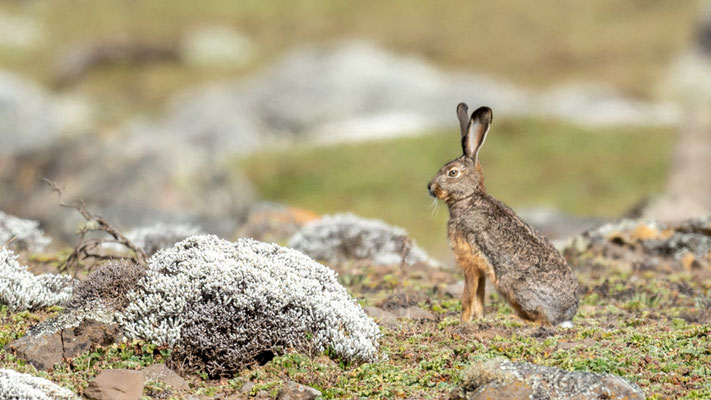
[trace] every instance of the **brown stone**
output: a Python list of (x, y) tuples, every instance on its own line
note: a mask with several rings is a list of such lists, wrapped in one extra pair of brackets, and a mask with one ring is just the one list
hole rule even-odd
[(142, 371), (145, 381), (157, 381), (169, 385), (176, 390), (189, 390), (190, 388), (188, 383), (174, 371), (170, 369), (164, 364), (155, 364), (145, 368)]
[(54, 365), (64, 362), (62, 356), (63, 352), (62, 339), (58, 332), (53, 334), (47, 334), (36, 337), (27, 335), (10, 343), (7, 348), (18, 357), (25, 360), (40, 370), (46, 371), (52, 369)]
[(398, 323), (396, 315), (388, 311), (382, 309), (378, 307), (371, 306), (367, 306), (363, 308), (367, 315), (368, 315), (377, 321), (379, 324), (391, 327), (395, 327)]
[(122, 336), (122, 330), (116, 325), (112, 325), (101, 323), (92, 319), (88, 319), (81, 322), (79, 326), (62, 330), (61, 334), (63, 342), (63, 354), (65, 358), (71, 358), (79, 355), (89, 350), (92, 345), (103, 346), (107, 346), (117, 342)]
[(320, 396), (321, 396), (321, 392), (311, 387), (304, 385), (291, 381), (287, 381), (287, 383), (282, 387), (277, 395), (277, 400), (312, 400)]
[(396, 316), (400, 318), (406, 318), (416, 320), (436, 320), (434, 314), (417, 306), (412, 306), (408, 307), (404, 307), (393, 311)]
[(139, 400), (143, 394), (144, 382), (143, 373), (136, 371), (125, 369), (116, 369), (112, 370), (104, 370), (91, 382), (83, 394), (86, 398), (97, 400)]

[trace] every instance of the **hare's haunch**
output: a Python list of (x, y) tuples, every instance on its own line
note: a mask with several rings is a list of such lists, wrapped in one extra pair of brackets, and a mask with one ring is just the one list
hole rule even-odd
[(448, 239), (458, 265), (465, 274), (465, 287), (462, 299), (462, 322), (469, 322), (472, 317), (481, 318), (484, 313), (485, 277), (494, 284), (498, 291), (511, 305), (520, 317), (547, 325), (569, 324), (577, 310), (578, 302), (577, 291), (578, 285), (571, 269), (561, 255), (547, 239), (517, 216), (510, 208), (486, 193), (481, 166), (478, 155), (491, 125), (493, 114), (489, 107), (480, 107), (469, 116), (467, 104), (461, 103), (457, 108), (461, 131), (462, 156), (444, 165), (427, 185), (431, 195), (445, 201), (449, 208)]

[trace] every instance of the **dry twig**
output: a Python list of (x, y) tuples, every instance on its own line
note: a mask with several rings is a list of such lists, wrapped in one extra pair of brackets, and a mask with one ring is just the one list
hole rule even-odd
[[(90, 213), (86, 208), (83, 200), (70, 204), (65, 203), (63, 199), (63, 190), (54, 182), (47, 178), (43, 178), (51, 187), (53, 191), (57, 193), (59, 198), (59, 204), (61, 207), (72, 208), (79, 212), (87, 222), (79, 230), (80, 241), (66, 260), (58, 268), (62, 272), (72, 269), (77, 273), (84, 266), (82, 262), (88, 259), (92, 259), (98, 261), (102, 261), (111, 259), (124, 258), (132, 259), (141, 266), (145, 266), (147, 257), (143, 249), (135, 245), (119, 231), (113, 227), (101, 217)], [(127, 248), (135, 254), (131, 257), (123, 257), (103, 254), (100, 247), (105, 243), (117, 243)], [(91, 232), (106, 232), (111, 238), (86, 238), (86, 235)]]

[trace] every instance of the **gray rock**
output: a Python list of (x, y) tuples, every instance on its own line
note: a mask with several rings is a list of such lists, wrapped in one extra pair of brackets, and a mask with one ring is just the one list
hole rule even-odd
[(372, 306), (363, 307), (364, 311), (371, 317), (376, 320), (379, 324), (391, 327), (394, 327), (398, 325), (397, 316), (394, 314), (381, 308)]
[(95, 400), (139, 400), (143, 393), (144, 381), (142, 372), (125, 369), (112, 369), (110, 370), (105, 370), (98, 374), (85, 390), (83, 394), (87, 398)]
[(281, 388), (277, 395), (277, 400), (312, 400), (322, 395), (322, 393), (314, 388), (291, 381), (287, 381), (285, 385)]
[(217, 152), (250, 153), (276, 140), (309, 138), (322, 143), (360, 140), (430, 131), (435, 128), (452, 126), (452, 114), (457, 100), (472, 104), (487, 104), (502, 115), (543, 115), (572, 120), (577, 123), (594, 125), (615, 124), (669, 124), (678, 120), (678, 110), (673, 105), (649, 103), (627, 99), (611, 88), (593, 84), (561, 86), (540, 94), (527, 91), (483, 75), (446, 73), (420, 58), (392, 53), (370, 42), (347, 42), (328, 46), (304, 47), (295, 49), (261, 73), (240, 82), (224, 82), (187, 90), (173, 98), (167, 117), (159, 125), (202, 146), (208, 146)]
[(459, 298), (462, 296), (465, 285), (464, 281), (459, 281), (445, 286), (443, 292), (447, 295), (454, 298)]
[(164, 364), (154, 364), (147, 367), (141, 371), (143, 374), (145, 381), (155, 381), (164, 383), (171, 386), (174, 390), (189, 390), (190, 388), (189, 384), (181, 377), (177, 373), (170, 369)]
[[(605, 259), (614, 261), (620, 265), (636, 270), (654, 270), (662, 272), (685, 271), (711, 271), (711, 216), (687, 220), (676, 224), (666, 224), (651, 220), (622, 220), (590, 230), (570, 240), (564, 249), (564, 254), (575, 262), (579, 260), (584, 263), (594, 259), (598, 261)], [(592, 254), (598, 257), (579, 257)]]
[(0, 136), (3, 142), (0, 148), (0, 157), (48, 147), (59, 137), (59, 132), (51, 117), (51, 97), (37, 86), (16, 76), (0, 71)]
[(495, 400), (531, 398), (540, 399), (569, 399), (580, 400), (615, 399), (642, 400), (646, 397), (638, 386), (614, 375), (583, 372), (571, 372), (551, 367), (545, 367), (527, 363), (514, 363), (502, 360), (492, 360), (487, 362), (474, 365), (470, 368), (461, 386), (452, 392), (450, 399), (455, 400), (478, 400), (491, 399)]
[(428, 256), (423, 249), (417, 246), (404, 229), (387, 224), (379, 220), (362, 218), (349, 213), (344, 214), (328, 215), (307, 224), (288, 240), (288, 246), (304, 253), (315, 259), (320, 260), (333, 264), (356, 261), (371, 263), (378, 265), (399, 265), (403, 263), (410, 265), (419, 263), (433, 267), (440, 266), (437, 262)]
[(18, 357), (25, 360), (39, 370), (46, 371), (52, 369), (55, 365), (63, 362), (63, 348), (61, 336), (58, 332), (37, 337), (26, 335), (8, 344), (7, 349)]
[(436, 319), (433, 313), (429, 311), (425, 310), (420, 307), (416, 306), (411, 306), (409, 307), (405, 307), (393, 310), (393, 312), (397, 317), (411, 319), (420, 321), (421, 320), (434, 320)]

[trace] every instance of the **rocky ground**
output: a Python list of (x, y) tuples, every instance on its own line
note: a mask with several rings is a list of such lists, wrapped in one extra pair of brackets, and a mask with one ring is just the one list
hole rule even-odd
[[(311, 356), (286, 349), (275, 357), (221, 378), (210, 378), (207, 373), (182, 371), (170, 348), (140, 341), (106, 341), (117, 333), (87, 324), (62, 333), (62, 352), (53, 367), (26, 362), (10, 343), (26, 334), (31, 326), (63, 312), (60, 307), (14, 312), (3, 306), (0, 323), (0, 367), (45, 378), (86, 398), (108, 398), (122, 389), (121, 382), (130, 382), (129, 398), (314, 398), (319, 391), (324, 398), (479, 398), (486, 394), (506, 398), (525, 394), (616, 398), (621, 395), (640, 399), (637, 387), (649, 398), (708, 398), (711, 394), (711, 339), (711, 220), (703, 219), (676, 226), (666, 226), (651, 222), (629, 221), (594, 229), (570, 242), (564, 251), (580, 282), (581, 303), (572, 328), (547, 328), (519, 320), (496, 293), (487, 294), (486, 318), (466, 325), (459, 323), (461, 276), (455, 271), (422, 263), (380, 266), (362, 259), (337, 263), (338, 280), (381, 325), (380, 352), (387, 358), (371, 363), (349, 362), (328, 350)], [(51, 270), (60, 256), (53, 254), (22, 254), (19, 261), (28, 263), (32, 270)], [(69, 345), (85, 335), (95, 338), (86, 347)], [(586, 375), (581, 372), (612, 375)]]

